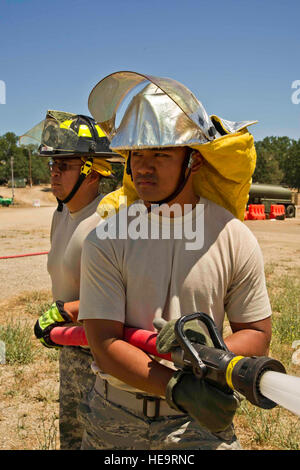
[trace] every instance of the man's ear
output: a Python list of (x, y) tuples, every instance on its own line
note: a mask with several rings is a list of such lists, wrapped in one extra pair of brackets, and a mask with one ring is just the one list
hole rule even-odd
[(198, 172), (201, 167), (203, 166), (204, 162), (204, 160), (201, 154), (198, 150), (194, 150), (191, 155), (193, 162), (192, 160), (191, 168), (191, 172), (194, 173)]
[(100, 183), (101, 177), (101, 175), (97, 172), (93, 170), (92, 170), (90, 174), (89, 174), (85, 180), (88, 185), (91, 184), (93, 184), (97, 182)]

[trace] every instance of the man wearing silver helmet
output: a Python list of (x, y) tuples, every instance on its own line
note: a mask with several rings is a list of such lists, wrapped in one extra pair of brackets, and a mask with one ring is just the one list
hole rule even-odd
[[(213, 116), (209, 117), (202, 105), (187, 88), (173, 80), (127, 72), (117, 72), (101, 80), (90, 94), (89, 109), (110, 140), (110, 147), (128, 160), (122, 188), (101, 201), (97, 211), (102, 217), (107, 210), (110, 216), (90, 233), (83, 245), (79, 319), (83, 322), (94, 359), (93, 368), (97, 375), (95, 386), (85, 405), (85, 430), (82, 449), (147, 449), (151, 450), (192, 449), (241, 449), (232, 424), (239, 400), (235, 393), (226, 394), (185, 370), (177, 370), (172, 363), (160, 361), (124, 341), (124, 325), (154, 331), (162, 327), (157, 342), (158, 351), (167, 353), (176, 345), (173, 322), (182, 316), (203, 311), (213, 319), (221, 334), (226, 314), (233, 332), (224, 339), (228, 349), (238, 356), (266, 355), (271, 335), (271, 310), (266, 289), (262, 256), (256, 239), (242, 222), (255, 161), (253, 139), (246, 127), (254, 122), (232, 122)], [(189, 337), (208, 346), (212, 345), (209, 336), (199, 322), (190, 326)], [(191, 247), (188, 243), (191, 234), (185, 230), (188, 220), (203, 236), (199, 243)], [(129, 103), (118, 127), (116, 121), (118, 107), (126, 97)], [(137, 207), (140, 211), (139, 223), (143, 228), (138, 236), (131, 231)], [(170, 230), (168, 237), (157, 235), (167, 225)], [(178, 237), (178, 227), (183, 229)]]

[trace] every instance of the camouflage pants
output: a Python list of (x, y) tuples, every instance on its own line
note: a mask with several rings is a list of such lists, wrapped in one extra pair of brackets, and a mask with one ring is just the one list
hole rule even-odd
[(153, 420), (138, 416), (128, 409), (112, 403), (102, 397), (94, 388), (88, 395), (88, 399), (86, 403), (81, 402), (80, 409), (81, 418), (85, 426), (81, 450), (88, 450), (167, 450), (241, 450), (241, 446), (235, 435), (233, 427), (224, 432), (213, 434), (201, 427), (186, 415), (160, 417)]
[(60, 450), (78, 450), (81, 446), (83, 431), (83, 427), (78, 418), (78, 406), (87, 393), (91, 391), (95, 381), (95, 376), (91, 369), (91, 364), (93, 359), (90, 352), (77, 347), (63, 347), (60, 351), (59, 361), (60, 377), (60, 388), (59, 392), (60, 412), (59, 426), (60, 434)]

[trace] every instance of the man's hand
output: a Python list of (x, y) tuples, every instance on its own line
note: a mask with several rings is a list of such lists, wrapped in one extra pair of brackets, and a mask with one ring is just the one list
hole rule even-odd
[(166, 393), (166, 399), (169, 405), (173, 408), (187, 413), (202, 426), (213, 432), (220, 432), (226, 430), (232, 423), (236, 411), (240, 403), (236, 393), (231, 393), (227, 394), (212, 386), (203, 380), (196, 377), (190, 372), (177, 370), (173, 376), (167, 386)]
[[(154, 327), (159, 331), (156, 342), (156, 348), (159, 353), (164, 354), (171, 352), (179, 346), (178, 342), (176, 338), (175, 331), (174, 327), (177, 320), (172, 320), (168, 322), (162, 319), (155, 319), (153, 322)], [(197, 320), (193, 320), (184, 325), (184, 332), (187, 337), (189, 341), (213, 347), (213, 343), (211, 339), (202, 327), (200, 322)]]
[[(231, 424), (236, 411), (239, 405), (239, 398), (233, 393), (225, 393), (214, 387), (203, 380), (194, 376), (191, 371), (184, 371), (178, 370), (174, 374), (168, 384), (166, 390), (166, 400), (171, 407), (179, 411), (187, 413), (202, 426), (208, 429), (212, 432), (221, 432), (228, 428)], [(168, 322), (160, 320), (156, 320), (152, 323), (160, 331), (156, 341), (156, 347), (159, 353), (168, 353), (176, 349), (179, 345), (176, 339), (174, 328), (176, 320)], [(199, 322), (196, 320), (185, 325), (184, 330), (187, 337), (190, 341), (213, 347), (212, 339), (207, 335)]]
[(35, 335), (45, 347), (52, 348), (57, 348), (61, 347), (53, 342), (50, 338), (50, 333), (53, 328), (59, 326), (72, 322), (70, 315), (64, 310), (64, 303), (61, 301), (57, 301), (51, 305), (50, 309), (40, 316), (36, 323), (34, 327), (34, 331)]

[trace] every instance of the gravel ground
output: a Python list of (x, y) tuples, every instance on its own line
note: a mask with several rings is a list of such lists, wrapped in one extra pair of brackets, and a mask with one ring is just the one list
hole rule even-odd
[[(29, 365), (7, 364), (0, 368), (0, 388), (2, 392), (0, 404), (0, 449), (12, 450), (29, 449), (59, 449), (58, 417), (59, 413), (58, 396), (58, 362), (49, 352), (53, 351), (42, 347), (34, 341), (35, 359)], [(5, 256), (48, 251), (50, 247), (49, 237), (52, 215), (56, 208), (55, 200), (50, 200), (48, 193), (36, 188), (18, 193), (19, 205), (7, 208), (0, 207), (0, 257)], [(37, 313), (33, 308), (39, 306), (39, 300), (34, 301), (35, 294), (28, 297), (32, 310), (26, 310), (26, 294), (38, 290), (42, 301), (49, 301), (51, 284), (46, 267), (47, 255), (34, 256), (8, 259), (0, 259), (0, 277), (1, 281), (0, 298), (0, 323), (6, 324), (12, 318), (26, 320), (33, 328)], [(245, 221), (246, 224), (258, 239), (266, 264), (276, 264), (276, 272), (282, 268), (283, 273), (296, 266), (300, 267), (300, 209), (296, 218), (283, 221)], [(252, 444), (249, 444), (249, 429), (240, 423), (239, 432), (245, 449), (253, 449)], [(37, 193), (41, 201), (40, 207), (33, 207), (32, 201), (37, 198)], [(271, 441), (269, 448), (277, 449)], [(258, 446), (259, 450), (269, 447)], [(0, 186), (0, 194), (5, 193)]]
[[(48, 206), (35, 207), (29, 206), (18, 206), (6, 208), (0, 207), (0, 256), (7, 256), (48, 251), (50, 247), (49, 236), (52, 216), (56, 208), (54, 200), (49, 207), (49, 193), (44, 193)], [(258, 239), (266, 264), (273, 263), (300, 267), (300, 211), (298, 207), (297, 218), (283, 220), (247, 221), (245, 223)], [(47, 255), (7, 259), (0, 259), (0, 278), (2, 282), (2, 288), (0, 292), (0, 301), (22, 292), (43, 289), (49, 289), (51, 285), (46, 266), (47, 262)], [(26, 202), (30, 198), (26, 195)]]
[[(20, 207), (0, 208), (0, 257), (17, 255), (48, 251), (50, 247), (49, 236), (52, 216), (57, 206), (51, 206), (49, 207)], [(34, 256), (4, 259), (0, 259), (0, 276), (2, 287), (0, 290), (0, 301), (25, 291), (29, 291), (43, 289), (51, 289), (51, 284), (47, 269), (47, 255)]]

